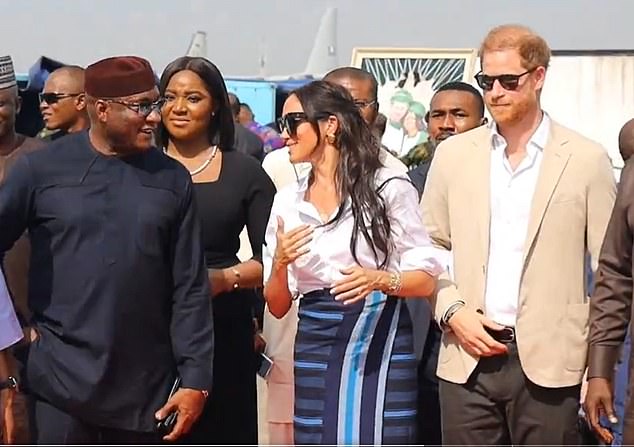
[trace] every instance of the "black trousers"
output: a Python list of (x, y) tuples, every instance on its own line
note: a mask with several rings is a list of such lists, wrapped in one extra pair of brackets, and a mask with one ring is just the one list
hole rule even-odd
[(579, 431), (578, 418), (580, 394), (580, 385), (561, 388), (545, 388), (532, 383), (522, 371), (516, 345), (508, 344), (509, 354), (494, 357), (482, 358), (466, 384), (456, 384), (440, 380), (440, 393), (443, 443), (449, 445), (579, 445), (581, 440)]
[(151, 433), (137, 432), (93, 426), (79, 420), (44, 401), (29, 395), (29, 402), (31, 437), (31, 442), (39, 445), (62, 444), (88, 445), (123, 444), (162, 444), (162, 439), (158, 433)]

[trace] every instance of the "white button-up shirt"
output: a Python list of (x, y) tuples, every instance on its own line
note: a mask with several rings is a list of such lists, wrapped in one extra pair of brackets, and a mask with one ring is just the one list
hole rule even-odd
[(543, 151), (548, 139), (550, 128), (550, 118), (544, 113), (541, 123), (526, 146), (527, 155), (513, 171), (505, 152), (507, 144), (503, 137), (498, 133), (496, 124), (492, 125), (492, 141), (490, 189), (490, 240), (485, 299), (486, 316), (499, 324), (514, 326), (516, 321), (521, 275), (523, 267), (523, 255), (531, 209), (532, 201), (543, 157)]
[[(350, 243), (353, 227), (353, 216), (348, 202), (342, 218), (336, 225), (324, 226), (316, 208), (304, 199), (308, 184), (308, 176), (300, 182), (291, 184), (278, 192), (275, 197), (265, 235), (266, 246), (263, 251), (264, 277), (266, 281), (271, 273), (272, 259), (276, 246), (277, 217), (282, 216), (285, 226), (285, 232), (304, 224), (314, 225), (313, 238), (309, 245), (309, 252), (301, 256), (288, 267), (289, 288), (302, 294), (318, 289), (331, 288), (334, 282), (344, 277), (340, 270), (356, 264), (351, 252)], [(385, 201), (391, 225), (393, 252), (387, 264), (387, 270), (400, 272), (419, 270), (425, 271), (435, 276), (443, 271), (443, 267), (436, 257), (436, 252), (423, 226), (418, 204), (418, 193), (405, 175), (387, 168), (383, 168), (378, 171), (376, 181), (377, 188), (387, 180), (393, 178), (385, 184), (380, 193)], [(370, 246), (360, 234), (357, 243), (357, 257), (362, 268), (378, 269)]]
[(0, 350), (6, 349), (18, 341), (23, 337), (23, 333), (17, 318), (11, 301), (4, 277), (0, 270)]

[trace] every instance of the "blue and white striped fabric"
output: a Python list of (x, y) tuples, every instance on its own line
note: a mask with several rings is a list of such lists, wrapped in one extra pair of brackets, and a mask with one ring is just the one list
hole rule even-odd
[(413, 350), (411, 324), (407, 309), (401, 300), (376, 292), (361, 302), (346, 307), (335, 300), (326, 289), (305, 294), (300, 301), (298, 332), (295, 347), (295, 443), (301, 444), (375, 445), (392, 444), (406, 444), (415, 442), (417, 397), (416, 360)]

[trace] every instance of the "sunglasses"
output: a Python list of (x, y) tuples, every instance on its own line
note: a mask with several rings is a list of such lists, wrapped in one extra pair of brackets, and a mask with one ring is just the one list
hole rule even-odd
[(297, 129), (300, 124), (308, 121), (307, 115), (303, 112), (291, 112), (277, 119), (277, 125), (280, 133), (282, 133), (286, 130), (289, 135), (292, 136), (296, 135)]
[(495, 82), (497, 80), (502, 88), (509, 91), (513, 91), (517, 89), (521, 78), (536, 70), (537, 67), (520, 74), (506, 74), (494, 76), (486, 75), (481, 72), (475, 75), (476, 82), (483, 91), (488, 91), (492, 90)]
[(44, 102), (50, 105), (58, 103), (62, 99), (76, 97), (83, 93), (39, 93), (39, 99), (40, 103)]
[(119, 104), (124, 106), (136, 113), (144, 117), (147, 117), (155, 110), (160, 113), (161, 108), (162, 108), (166, 101), (163, 97), (154, 102), (149, 101), (133, 102), (128, 102), (119, 100), (109, 99), (103, 100), (107, 102)]

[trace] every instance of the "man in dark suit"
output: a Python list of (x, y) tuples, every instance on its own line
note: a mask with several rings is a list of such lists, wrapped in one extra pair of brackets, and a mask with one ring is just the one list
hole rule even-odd
[(235, 128), (234, 141), (235, 149), (252, 156), (262, 163), (264, 156), (264, 146), (262, 140), (257, 135), (246, 128), (239, 122), (240, 106), (240, 100), (234, 93), (228, 93), (231, 108), (234, 116)]
[[(483, 99), (478, 91), (470, 85), (462, 82), (450, 82), (440, 87), (432, 98), (429, 111), (425, 117), (428, 126), (429, 138), (426, 142), (411, 150), (408, 156), (411, 160), (418, 154), (422, 155), (417, 167), (409, 171), (408, 175), (421, 195), (423, 190), (435, 148), (439, 143), (456, 134), (468, 131), (485, 123)], [(430, 323), (424, 345), (417, 349), (420, 360), (418, 373), (419, 379), (419, 436), (418, 443), (425, 445), (441, 445), (440, 410), (436, 372), (441, 336), (440, 328), (431, 318), (431, 310), (426, 300), (407, 300), (413, 319), (420, 321), (429, 317)]]
[[(185, 168), (151, 145), (159, 121), (161, 103), (150, 63), (138, 57), (120, 57), (102, 60), (85, 69), (85, 87), (91, 129), (63, 137), (44, 148), (23, 155), (16, 160), (0, 189), (0, 255), (8, 250), (28, 228), (31, 249), (28, 289), (29, 343), (19, 357), (25, 360), (24, 385), (31, 413), (32, 443), (40, 444), (154, 444), (164, 441), (174, 441), (189, 431), (202, 412), (212, 382), (213, 328), (210, 291), (201, 240), (202, 236), (193, 197), (191, 177)], [(175, 424), (159, 432), (157, 422), (176, 412)], [(177, 376), (181, 386), (170, 398), (169, 394)]]

